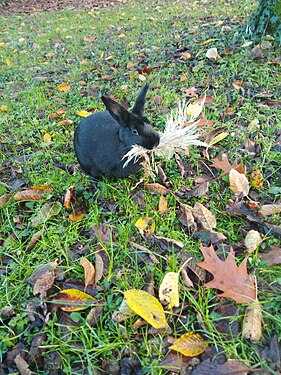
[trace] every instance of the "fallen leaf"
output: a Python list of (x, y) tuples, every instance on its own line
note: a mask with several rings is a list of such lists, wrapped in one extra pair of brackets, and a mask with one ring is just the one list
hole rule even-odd
[(7, 105), (3, 105), (1, 106), (0, 107), (0, 112), (4, 112), (9, 110), (8, 109)]
[(247, 196), (249, 193), (250, 189), (249, 182), (244, 174), (239, 173), (237, 170), (233, 169), (229, 172), (229, 175), (230, 189), (237, 195), (243, 194), (243, 196)]
[(101, 255), (98, 251), (96, 251), (95, 256), (95, 272), (94, 285), (96, 286), (98, 282), (102, 279), (103, 275), (104, 268), (104, 264), (103, 259)]
[(32, 373), (30, 369), (29, 370), (29, 365), (21, 355), (20, 352), (14, 359), (14, 361), (21, 375), (31, 375)]
[(281, 264), (281, 248), (276, 246), (271, 246), (270, 248), (270, 252), (262, 254), (261, 256), (261, 260), (268, 262), (269, 266), (272, 266), (277, 264)]
[(191, 58), (191, 54), (188, 52), (184, 52), (181, 54), (181, 58), (185, 60), (186, 59), (190, 59)]
[(158, 211), (162, 214), (164, 214), (168, 212), (168, 204), (166, 198), (162, 195), (160, 195), (158, 206)]
[(58, 121), (58, 124), (63, 125), (72, 125), (73, 123), (73, 121), (71, 120), (61, 120), (63, 121)]
[(178, 218), (182, 225), (188, 227), (192, 232), (196, 230), (197, 229), (197, 225), (195, 222), (193, 214), (193, 208), (185, 204), (180, 203), (179, 208), (176, 213)]
[(160, 285), (159, 290), (159, 299), (163, 305), (163, 303), (168, 303), (169, 309), (173, 307), (178, 307), (179, 305), (179, 288), (178, 283), (179, 273), (172, 272), (168, 272), (164, 277)]
[(22, 191), (17, 192), (14, 196), (15, 201), (27, 201), (40, 200), (44, 198), (46, 193), (50, 193), (53, 191), (53, 187), (46, 185), (40, 185), (36, 186), (32, 186), (29, 188)]
[(168, 324), (166, 320), (164, 311), (162, 306), (160, 302), (153, 296), (146, 292), (141, 290), (132, 289), (124, 292), (124, 296), (127, 304), (134, 312), (140, 316), (155, 328), (158, 329), (164, 328), (168, 328)]
[(260, 208), (259, 212), (264, 216), (268, 216), (279, 213), (281, 212), (281, 204), (270, 204), (268, 205), (264, 205)]
[(184, 356), (179, 356), (178, 353), (173, 352), (169, 352), (167, 356), (160, 364), (160, 366), (168, 371), (173, 374), (186, 374), (186, 371), (189, 365), (189, 361), (190, 359)]
[(85, 110), (80, 110), (76, 112), (78, 113), (77, 114), (81, 117), (86, 117), (90, 115), (92, 113)]
[(70, 213), (69, 216), (70, 221), (74, 222), (78, 222), (78, 221), (82, 220), (82, 219), (84, 215), (85, 214), (81, 211), (76, 211), (78, 212)]
[(242, 336), (247, 339), (255, 340), (257, 341), (261, 339), (262, 335), (262, 311), (261, 306), (258, 300), (255, 300), (250, 304), (246, 307), (242, 328)]
[(215, 61), (220, 59), (221, 57), (219, 55), (216, 47), (209, 49), (206, 53), (206, 57), (210, 60), (215, 60)]
[(222, 154), (221, 159), (217, 158), (212, 159), (213, 164), (210, 165), (210, 167), (213, 167), (217, 169), (221, 169), (224, 173), (229, 174), (232, 168), (233, 169), (237, 170), (241, 173), (245, 172), (243, 170), (243, 168), (241, 171), (242, 166), (238, 166), (237, 158), (231, 165), (226, 154)]
[(42, 231), (36, 231), (38, 232), (34, 233), (27, 247), (27, 250), (32, 250), (36, 243), (39, 242), (42, 237)]
[(184, 334), (173, 343), (169, 348), (170, 349), (174, 350), (181, 353), (186, 356), (191, 357), (197, 356), (198, 355), (204, 352), (208, 346), (208, 344), (199, 333), (189, 332)]
[(85, 290), (87, 289), (88, 285), (93, 285), (94, 281), (95, 272), (95, 268), (94, 266), (87, 258), (83, 257), (80, 260), (80, 266), (81, 264), (84, 269), (85, 281)]
[(202, 111), (204, 103), (201, 103), (197, 102), (195, 103), (191, 103), (187, 106), (186, 110), (186, 114), (192, 118), (193, 119), (197, 118), (200, 114)]
[(207, 148), (209, 148), (215, 144), (226, 138), (229, 134), (230, 133), (224, 132), (221, 133), (212, 138), (209, 142), (208, 144), (207, 142)]
[(237, 266), (235, 260), (234, 252), (232, 248), (225, 261), (219, 259), (212, 245), (209, 247), (203, 247), (201, 244), (200, 249), (204, 256), (204, 261), (196, 264), (200, 267), (212, 273), (214, 277), (211, 281), (206, 283), (204, 287), (215, 288), (224, 292), (217, 297), (224, 297), (231, 298), (238, 303), (252, 303), (256, 298), (256, 288), (254, 280), (248, 275), (246, 266), (247, 258), (244, 259), (240, 266)]
[(258, 231), (254, 230), (250, 230), (247, 234), (244, 241), (247, 252), (250, 254), (256, 250), (260, 243), (261, 243), (262, 239)]
[(58, 215), (62, 207), (61, 203), (59, 202), (48, 202), (43, 205), (37, 213), (36, 215), (31, 221), (33, 227), (37, 226), (44, 223), (52, 217)]
[(155, 221), (150, 217), (145, 217), (137, 220), (137, 221), (135, 224), (139, 231), (142, 236), (146, 235), (150, 235), (154, 233), (155, 231)]
[(216, 217), (206, 208), (200, 203), (196, 202), (192, 211), (193, 214), (196, 220), (199, 222), (203, 229), (210, 231), (216, 227)]
[(203, 361), (193, 370), (192, 375), (244, 375), (248, 375), (249, 373), (250, 368), (245, 364), (236, 360), (229, 359), (223, 364), (219, 364), (213, 363), (208, 359)]
[(92, 305), (95, 300), (92, 296), (79, 290), (75, 289), (64, 289), (66, 290), (61, 290), (52, 300), (54, 303), (58, 305), (61, 309), (62, 310), (68, 312), (73, 312), (82, 310), (86, 309), (90, 306)]
[(145, 183), (144, 186), (146, 191), (153, 193), (156, 193), (164, 195), (171, 194), (172, 192), (171, 190), (158, 183)]
[(131, 317), (136, 315), (136, 314), (128, 305), (125, 298), (124, 298), (118, 310), (113, 313), (112, 315), (112, 319), (117, 322), (120, 323), (126, 320)]
[(253, 170), (250, 176), (250, 180), (251, 186), (257, 189), (262, 187), (263, 185), (263, 176), (260, 170)]
[(63, 83), (57, 86), (58, 91), (63, 92), (68, 92), (70, 89), (70, 84), (68, 83)]
[(238, 90), (242, 89), (246, 86), (246, 82), (241, 80), (237, 80), (233, 82), (232, 85), (236, 90)]
[(64, 201), (63, 206), (67, 208), (69, 208), (71, 203), (71, 201), (73, 194), (74, 185), (73, 185), (68, 188), (66, 193), (64, 197)]
[(184, 246), (183, 242), (176, 240), (160, 236), (156, 236), (155, 234), (151, 234), (148, 238), (151, 243), (155, 245), (160, 246), (164, 251), (175, 252), (181, 251), (184, 247)]
[(51, 262), (35, 270), (30, 277), (26, 279), (27, 282), (33, 286), (33, 293), (34, 295), (39, 294), (41, 299), (45, 298), (47, 294), (46, 292), (52, 287), (55, 280), (55, 268), (56, 270), (58, 264), (56, 260), (55, 262)]

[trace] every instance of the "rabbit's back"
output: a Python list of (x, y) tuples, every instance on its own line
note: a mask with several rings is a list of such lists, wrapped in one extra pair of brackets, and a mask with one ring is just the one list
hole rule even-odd
[(119, 138), (120, 125), (112, 117), (108, 112), (97, 112), (83, 119), (75, 129), (74, 140), (75, 153), (82, 169), (85, 173), (93, 177), (98, 177), (102, 174), (106, 174), (113, 175), (117, 177), (125, 177), (131, 173), (135, 173), (140, 167), (135, 164), (123, 169), (123, 163), (122, 159), (128, 150), (125, 145), (123, 145)]

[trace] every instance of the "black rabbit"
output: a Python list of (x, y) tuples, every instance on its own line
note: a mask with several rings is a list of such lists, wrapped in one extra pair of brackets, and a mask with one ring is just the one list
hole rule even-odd
[(138, 172), (141, 168), (141, 159), (136, 162), (131, 161), (127, 166), (123, 168), (125, 161), (121, 158), (135, 145), (140, 145), (147, 149), (152, 149), (159, 144), (159, 135), (148, 122), (147, 118), (143, 114), (146, 94), (149, 87), (147, 83), (137, 98), (131, 113), (125, 107), (108, 97), (102, 95), (102, 99), (108, 111), (94, 113), (82, 120), (76, 128), (74, 136), (74, 146), (76, 155), (82, 170), (87, 174), (95, 178), (103, 174), (111, 175), (121, 179), (131, 174)]

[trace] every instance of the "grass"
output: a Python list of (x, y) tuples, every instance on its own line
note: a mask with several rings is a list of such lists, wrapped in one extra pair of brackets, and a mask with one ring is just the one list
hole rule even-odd
[[(187, 250), (200, 260), (199, 243), (182, 228), (176, 216), (177, 204), (173, 196), (167, 197), (170, 211), (163, 217), (158, 211), (158, 196), (144, 191), (144, 206), (136, 204), (133, 196), (138, 189), (133, 189), (140, 176), (134, 176), (121, 181), (114, 181), (109, 178), (97, 183), (97, 188), (91, 187), (91, 181), (79, 171), (73, 175), (55, 166), (55, 162), (72, 165), (75, 161), (72, 143), (74, 125), (59, 124), (59, 120), (71, 120), (76, 124), (81, 120), (76, 111), (89, 109), (102, 110), (101, 93), (114, 94), (121, 102), (124, 98), (132, 103), (143, 83), (139, 78), (136, 68), (154, 67), (149, 77), (153, 90), (148, 94), (147, 113), (159, 130), (163, 128), (165, 117), (176, 105), (177, 99), (183, 99), (186, 88), (195, 86), (203, 96), (205, 92), (214, 98), (213, 104), (205, 109), (207, 119), (215, 121), (215, 127), (223, 126), (230, 134), (218, 147), (210, 150), (211, 158), (226, 152), (231, 161), (237, 158), (249, 171), (256, 168), (261, 170), (270, 187), (265, 184), (260, 190), (254, 190), (256, 199), (268, 203), (278, 200), (278, 183), (280, 156), (275, 147), (276, 134), (281, 131), (277, 107), (259, 107), (258, 93), (269, 93), (276, 100), (281, 87), (277, 85), (281, 65), (271, 63), (277, 60), (278, 50), (272, 45), (264, 44), (264, 58), (255, 60), (249, 58), (251, 47), (231, 46), (235, 29), (246, 20), (254, 7), (250, 2), (198, 2), (159, 1), (132, 2), (116, 8), (93, 11), (65, 11), (28, 15), (0, 17), (1, 41), (7, 44), (0, 47), (1, 67), (1, 104), (8, 108), (0, 112), (0, 146), (1, 176), (0, 195), (10, 192), (9, 184), (15, 192), (23, 186), (47, 184), (55, 189), (41, 202), (19, 202), (12, 199), (0, 209), (0, 253), (2, 261), (0, 291), (1, 307), (10, 306), (16, 313), (9, 319), (3, 318), (0, 328), (0, 362), (6, 363), (8, 354), (16, 345), (23, 344), (27, 352), (37, 332), (44, 333), (44, 366), (35, 365), (35, 373), (95, 374), (104, 369), (103, 361), (115, 362), (127, 357), (137, 358), (141, 362), (144, 374), (169, 374), (160, 364), (167, 354), (167, 337), (161, 334), (151, 335), (148, 327), (140, 328), (142, 339), (136, 340), (136, 332), (132, 329), (133, 317), (119, 326), (110, 317), (122, 302), (122, 291), (133, 288), (143, 289), (148, 274), (153, 274), (156, 290), (166, 272), (177, 271), (185, 259), (185, 254), (163, 251), (143, 241), (133, 224), (141, 217), (150, 216), (155, 218), (157, 235), (183, 241)], [(94, 263), (96, 246), (102, 246), (109, 255), (109, 274), (100, 283), (99, 296), (105, 311), (93, 327), (86, 322), (87, 311), (72, 313), (72, 318), (79, 325), (68, 325), (59, 311), (53, 312), (44, 324), (31, 324), (29, 312), (35, 310), (39, 321), (41, 312), (38, 300), (25, 280), (41, 266), (58, 258), (63, 280), (69, 278), (84, 279), (84, 273), (78, 259), (69, 258), (69, 249), (78, 244), (87, 249), (87, 258)], [(168, 317), (176, 336), (190, 330), (200, 331), (229, 358), (235, 358), (251, 366), (268, 368), (271, 374), (275, 373), (261, 357), (256, 345), (242, 338), (240, 333), (230, 337), (217, 330), (215, 323), (218, 318), (215, 308), (220, 302), (214, 290), (188, 290), (182, 284), (180, 298), (186, 319)], [(258, 253), (249, 258), (250, 267), (255, 269), (260, 285), (259, 299), (262, 305), (264, 322), (263, 338), (257, 346), (266, 347), (270, 338), (280, 331), (280, 290), (281, 276), (279, 266), (269, 267), (261, 262)], [(207, 196), (189, 200), (191, 205), (198, 201), (207, 206), (217, 216), (217, 230), (227, 235), (227, 243), (235, 245), (243, 242), (245, 219), (225, 214), (225, 206), (233, 196), (225, 182), (220, 180), (212, 185)], [(31, 220), (46, 201), (62, 201), (67, 188), (75, 185), (76, 205), (82, 207), (85, 213), (82, 221), (70, 222), (66, 208), (38, 228), (31, 227)], [(102, 222), (116, 231), (116, 242), (97, 243), (86, 238), (83, 233)], [(182, 181), (174, 160), (164, 163), (164, 168), (172, 183), (173, 191), (177, 191), (181, 185), (192, 186), (192, 178)], [(137, 252), (130, 244), (131, 240), (149, 247), (158, 260), (158, 264), (139, 263)], [(197, 176), (203, 172), (198, 149), (192, 149), (188, 161)], [(207, 60), (205, 53), (209, 47), (217, 47), (222, 59), (215, 63)], [(37, 229), (44, 230), (43, 236), (31, 251), (26, 247)], [(247, 138), (253, 139), (260, 151), (254, 157), (245, 150)], [(268, 234), (260, 248), (278, 244), (278, 237)], [(242, 323), (245, 306), (238, 306), (238, 314), (230, 319)], [(233, 88), (232, 81), (246, 81), (244, 93)], [(71, 89), (66, 93), (57, 90), (57, 86), (65, 82), (71, 83)], [(178, 56), (185, 47), (193, 58), (180, 61)], [(58, 119), (49, 116), (59, 109), (64, 109), (64, 114)], [(109, 199), (116, 204), (113, 213), (105, 206)], [(47, 132), (52, 136), (51, 142), (46, 144), (42, 138)], [(230, 31), (221, 32), (222, 25), (231, 27)], [(200, 312), (204, 325), (200, 324), (196, 312)], [(81, 95), (81, 90), (92, 92), (90, 96)], [(257, 119), (260, 124), (250, 126), (251, 122)], [(131, 63), (136, 63), (135, 69), (127, 66)], [(279, 218), (277, 214), (273, 220), (277, 225)], [(231, 107), (230, 115), (225, 111)]]

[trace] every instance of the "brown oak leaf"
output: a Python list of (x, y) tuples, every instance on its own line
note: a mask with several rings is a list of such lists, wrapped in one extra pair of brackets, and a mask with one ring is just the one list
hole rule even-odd
[(205, 258), (203, 262), (198, 263), (198, 266), (212, 273), (214, 277), (214, 279), (206, 283), (205, 287), (215, 288), (224, 292), (218, 296), (231, 298), (238, 303), (251, 303), (256, 297), (256, 288), (254, 280), (248, 275), (246, 266), (247, 258), (244, 259), (240, 266), (236, 265), (234, 252), (232, 248), (225, 261), (220, 260), (215, 251), (213, 246), (205, 247), (201, 245), (200, 249)]

